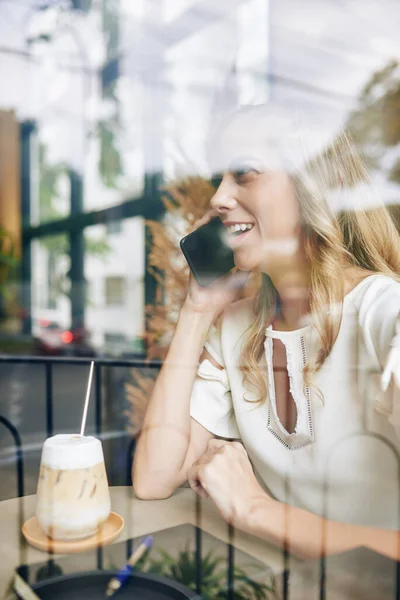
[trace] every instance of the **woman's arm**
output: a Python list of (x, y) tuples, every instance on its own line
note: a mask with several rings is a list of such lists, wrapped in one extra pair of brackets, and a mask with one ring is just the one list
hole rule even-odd
[[(155, 385), (145, 416), (143, 428), (136, 448), (132, 474), (134, 491), (140, 499), (158, 499), (170, 496), (177, 487), (186, 481), (188, 468), (202, 455), (213, 435), (190, 416), (190, 402), (197, 372), (199, 359), (209, 330), (218, 315), (237, 298), (239, 291), (246, 282), (248, 274), (238, 271), (204, 288), (200, 287), (191, 276), (188, 294), (180, 314), (174, 336), (164, 363)], [(204, 350), (205, 357), (216, 367), (223, 368)], [(196, 226), (206, 223), (213, 215), (209, 212)]]
[(212, 319), (209, 314), (192, 311), (184, 307), (181, 312), (173, 339), (163, 366), (158, 377), (147, 409), (141, 434), (136, 448), (133, 469), (133, 485), (136, 495), (143, 499), (157, 499), (167, 497), (180, 485), (185, 481), (188, 468), (204, 451), (212, 434), (190, 417), (190, 399), (201, 353)]
[(228, 442), (221, 440), (209, 440), (207, 451), (190, 467), (188, 479), (191, 486), (200, 496), (212, 498), (223, 517), (237, 528), (272, 542), (282, 547), (286, 544), (290, 552), (301, 557), (318, 558), (322, 555), (335, 554), (363, 546), (396, 560), (400, 560), (400, 537), (399, 532), (342, 523), (325, 519), (305, 510), (282, 503), (271, 498), (263, 489), (258, 482), (244, 447), (238, 442)]
[(367, 547), (394, 560), (400, 560), (400, 537), (399, 532), (363, 526), (353, 525), (325, 519), (309, 512), (271, 499), (265, 493), (257, 498), (248, 513), (238, 520), (237, 525), (240, 529), (269, 540), (280, 546), (287, 544), (289, 551), (298, 556), (310, 558), (318, 558), (322, 555), (326, 555), (344, 552), (362, 546)]
[[(191, 275), (187, 297), (179, 317), (177, 327), (166, 358), (155, 385), (146, 413), (143, 427), (135, 453), (132, 476), (134, 489), (137, 496), (143, 499), (158, 499), (170, 496), (176, 488), (187, 480), (187, 470), (204, 451), (213, 435), (195, 420), (190, 417), (190, 400), (198, 368), (199, 359), (210, 327), (220, 313), (237, 298), (239, 291), (247, 280), (248, 274), (238, 271), (204, 288), (200, 287)], [(210, 211), (194, 225), (195, 229), (208, 222), (215, 215), (215, 211)], [(216, 366), (214, 359), (205, 351), (203, 356)]]

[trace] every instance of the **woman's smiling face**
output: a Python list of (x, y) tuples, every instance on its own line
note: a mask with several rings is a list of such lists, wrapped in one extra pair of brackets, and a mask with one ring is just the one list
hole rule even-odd
[(234, 123), (233, 131), (231, 126), (224, 130), (213, 150), (214, 164), (223, 165), (224, 174), (209, 205), (216, 211), (227, 228), (228, 244), (233, 248), (236, 267), (242, 270), (259, 270), (268, 273), (282, 265), (297, 251), (300, 237), (300, 208), (292, 181), (276, 158), (276, 154), (268, 148), (260, 129), (244, 132), (239, 137)]

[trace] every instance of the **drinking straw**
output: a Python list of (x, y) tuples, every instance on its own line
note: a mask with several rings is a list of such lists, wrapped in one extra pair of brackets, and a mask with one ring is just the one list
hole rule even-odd
[(94, 361), (91, 361), (91, 363), (88, 381), (85, 401), (82, 420), (80, 434), (82, 437), (84, 434), (86, 423), (87, 414), (90, 395), (93, 376), (94, 366)]

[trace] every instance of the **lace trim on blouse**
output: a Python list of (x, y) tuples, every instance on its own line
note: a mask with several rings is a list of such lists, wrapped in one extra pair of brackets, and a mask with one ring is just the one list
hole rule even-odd
[(275, 387), (273, 369), (273, 339), (267, 335), (264, 344), (268, 375), (269, 410), (267, 428), (283, 445), (292, 450), (300, 448), (312, 443), (314, 439), (314, 434), (311, 405), (310, 390), (309, 385), (304, 388), (303, 372), (307, 359), (305, 341), (303, 335), (285, 339), (279, 338), (285, 347), (290, 391), (297, 409), (297, 419), (294, 433), (289, 433), (280, 421), (277, 410)]

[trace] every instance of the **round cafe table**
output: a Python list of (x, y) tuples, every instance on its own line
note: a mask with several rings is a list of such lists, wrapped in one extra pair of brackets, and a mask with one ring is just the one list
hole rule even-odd
[[(286, 598), (293, 600), (310, 600), (320, 598), (321, 572), (320, 559), (304, 561), (289, 555), (285, 564), (283, 552), (266, 541), (237, 530), (230, 537), (228, 527), (210, 500), (199, 500), (191, 488), (179, 488), (169, 499), (154, 501), (142, 501), (135, 498), (131, 487), (110, 487), (112, 509), (124, 518), (125, 528), (114, 544), (133, 538), (138, 538), (154, 532), (155, 543), (162, 541), (161, 547), (172, 553), (185, 543), (184, 536), (171, 528), (178, 527), (180, 532), (189, 530), (193, 542), (194, 525), (202, 531), (203, 557), (206, 552), (206, 542), (211, 540), (221, 556), (226, 556), (229, 541), (234, 548), (235, 564), (239, 564), (251, 578), (262, 581), (266, 574), (270, 577), (272, 571), (275, 575), (279, 591), (286, 588)], [(327, 599), (332, 600), (352, 600), (360, 598), (364, 600), (393, 600), (396, 596), (396, 569), (390, 560), (364, 549), (356, 549), (351, 552), (327, 557), (326, 571), (324, 579)], [(45, 562), (50, 556), (29, 546), (20, 532), (22, 523), (34, 515), (35, 507), (35, 495), (0, 502), (0, 598), (4, 598), (18, 566)], [(72, 560), (72, 573), (79, 564), (79, 571), (90, 571), (94, 569), (93, 553), (90, 557), (90, 564), (85, 564), (85, 553), (65, 556), (54, 555), (54, 560)], [(119, 549), (112, 546), (103, 547), (105, 557), (103, 569), (122, 567), (126, 558), (121, 559), (122, 563), (112, 565), (107, 554)], [(290, 570), (289, 578), (283, 575), (285, 568)], [(250, 573), (246, 567), (257, 568)]]
[[(144, 501), (136, 499), (131, 487), (110, 487), (112, 510), (123, 516), (125, 523), (124, 530), (114, 543), (182, 525), (197, 525), (205, 532), (218, 539), (224, 544), (229, 542), (228, 526), (220, 516), (212, 502), (208, 500), (201, 500), (200, 509), (194, 492), (189, 488), (180, 488), (169, 499), (153, 501)], [(4, 598), (14, 575), (15, 569), (22, 564), (33, 564), (46, 561), (48, 555), (28, 545), (20, 532), (23, 522), (33, 516), (35, 511), (35, 494), (19, 499), (13, 499), (0, 502), (0, 598)], [(283, 552), (267, 542), (235, 529), (233, 539), (234, 547), (267, 566), (277, 574), (283, 572)]]

